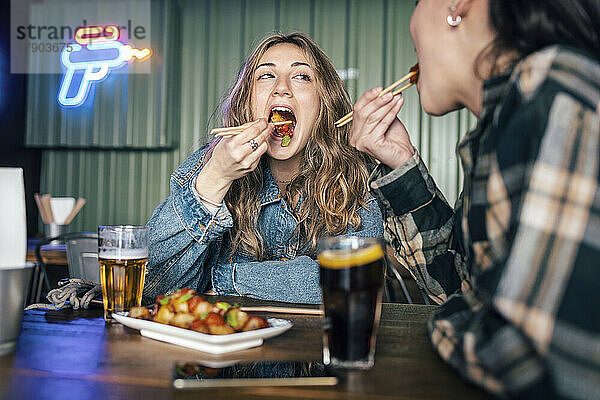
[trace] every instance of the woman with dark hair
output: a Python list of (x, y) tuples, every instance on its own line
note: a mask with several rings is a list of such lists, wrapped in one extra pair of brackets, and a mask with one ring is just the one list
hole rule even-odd
[[(349, 234), (368, 237), (381, 237), (384, 228), (381, 213), (374, 198), (368, 192), (369, 167), (375, 160), (349, 146), (350, 129), (333, 130), (334, 116), (350, 111), (351, 104), (333, 64), (311, 38), (301, 33), (289, 35), (272, 35), (260, 43), (245, 62), (235, 83), (223, 102), (223, 120), (225, 127), (247, 125), (242, 134), (217, 139), (193, 154), (171, 176), (171, 195), (157, 207), (148, 223), (150, 230), (149, 262), (144, 291), (144, 303), (153, 302), (156, 296), (178, 288), (190, 287), (201, 293), (210, 292), (226, 295), (240, 295), (272, 300), (302, 303), (320, 303), (319, 274), (315, 248), (319, 236)], [(285, 130), (281, 130), (272, 125), (277, 118), (292, 121)]]
[(600, 187), (600, 3), (596, 0), (420, 0), (412, 16), (410, 28), (421, 72), (417, 85), (423, 110), (438, 116), (465, 107), (478, 116), (478, 125), (461, 140), (457, 148), (464, 171), (464, 188), (454, 208), (450, 208), (428, 172), (397, 115), (403, 103), (402, 97), (377, 96), (381, 87), (365, 92), (355, 105), (351, 144), (381, 161), (369, 183), (384, 212), (386, 235), (399, 261), (412, 272), (422, 288), (440, 306), (429, 324), (431, 340), (441, 356), (462, 374), (497, 395), (525, 398), (600, 398), (600, 301), (594, 294), (600, 283)]

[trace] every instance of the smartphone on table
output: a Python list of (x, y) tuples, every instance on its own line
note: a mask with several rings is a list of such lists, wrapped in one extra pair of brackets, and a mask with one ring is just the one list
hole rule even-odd
[(193, 389), (222, 387), (277, 386), (335, 386), (339, 380), (329, 367), (325, 366), (321, 361), (269, 361), (262, 360), (260, 361), (250, 361), (238, 362), (228, 365), (223, 365), (212, 363), (179, 363), (174, 366), (173, 385), (176, 389)]

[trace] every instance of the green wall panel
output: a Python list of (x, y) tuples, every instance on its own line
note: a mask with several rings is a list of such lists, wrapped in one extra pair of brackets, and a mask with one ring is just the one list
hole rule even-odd
[(303, 1), (291, 0), (281, 0), (279, 23), (281, 31), (288, 33), (299, 31), (307, 33), (314, 37), (314, 31), (315, 9), (316, 0), (307, 0)]
[[(112, 73), (109, 78), (99, 83), (94, 83), (89, 92), (94, 94), (81, 107), (65, 108), (58, 104), (57, 95), (62, 79), (60, 74), (33, 73), (28, 75), (28, 106), (26, 130), (26, 144), (31, 147), (54, 148), (116, 148), (137, 149), (176, 148), (179, 119), (172, 116), (178, 108), (179, 91), (172, 92), (179, 85), (173, 70), (180, 67), (179, 55), (181, 47), (177, 40), (178, 36), (177, 29), (169, 31), (166, 26), (179, 26), (179, 19), (177, 3), (153, 0), (151, 18), (153, 31), (151, 48), (154, 54), (146, 61), (130, 63), (126, 68), (131, 72), (143, 72), (142, 68), (150, 66), (150, 73)], [(64, 2), (33, 4), (31, 12), (43, 15), (47, 13), (65, 13), (68, 5)], [(40, 67), (36, 61), (36, 53), (32, 53), (32, 72), (38, 72)], [(128, 4), (116, 2), (114, 7), (122, 7)], [(59, 52), (55, 61), (59, 62)]]
[(47, 172), (42, 180), (41, 193), (50, 193), (54, 196), (64, 196), (85, 197), (88, 201), (80, 214), (75, 218), (70, 227), (71, 231), (94, 230), (98, 224), (139, 224), (145, 222), (161, 199), (166, 198), (169, 192), (168, 179), (174, 163), (174, 152), (134, 152), (112, 151), (64, 151), (49, 150), (44, 152), (42, 163), (42, 170)]
[[(60, 141), (80, 137), (83, 142), (121, 144), (119, 140), (132, 141), (148, 146), (156, 144), (156, 131), (164, 132), (175, 147), (170, 150), (48, 149), (43, 152), (42, 192), (54, 195), (70, 195), (86, 197), (88, 202), (83, 211), (73, 222), (71, 231), (94, 230), (98, 224), (144, 224), (154, 209), (169, 194), (169, 177), (174, 168), (208, 140), (207, 130), (222, 123), (214, 115), (222, 97), (233, 82), (245, 56), (264, 36), (279, 29), (285, 32), (300, 31), (310, 33), (330, 57), (345, 80), (348, 91), (354, 101), (365, 90), (378, 85), (385, 86), (404, 75), (417, 60), (409, 34), (409, 22), (414, 0), (372, 0), (368, 2), (357, 0), (180, 0), (170, 2), (165, 12), (151, 15), (163, 43), (161, 57), (172, 62), (173, 68), (164, 68), (150, 82), (129, 82), (127, 98), (116, 106), (135, 110), (127, 116), (136, 120), (106, 119), (95, 115), (93, 121), (48, 114), (43, 121), (53, 128), (47, 131), (52, 135), (65, 135), (60, 124), (70, 123), (73, 137), (64, 136)], [(438, 118), (430, 117), (421, 110), (416, 91), (411, 88), (405, 92), (405, 105), (400, 114), (415, 144), (443, 192), (452, 204), (458, 195), (462, 178), (455, 152), (455, 144), (462, 134), (475, 124), (475, 118), (466, 110)], [(52, 91), (44, 80), (34, 80), (29, 89), (29, 106), (32, 111), (45, 101), (55, 101), (44, 97)], [(160, 130), (150, 123), (155, 112), (160, 112)], [(160, 93), (151, 99), (151, 108), (143, 99)], [(155, 0), (156, 7), (164, 7), (164, 3)], [(126, 83), (115, 80), (115, 88)]]
[(350, 82), (347, 88), (351, 98), (357, 98), (365, 91), (375, 86), (384, 84), (383, 68), (384, 54), (384, 40), (383, 22), (385, 15), (383, 0), (371, 0), (367, 2), (358, 0), (351, 0), (350, 4), (348, 48), (348, 68), (357, 68), (359, 72), (359, 79)]
[(268, 1), (262, 0), (248, 0), (246, 1), (241, 1), (242, 7), (245, 15), (242, 18), (241, 25), (240, 38), (241, 42), (239, 47), (240, 51), (239, 61), (236, 65), (239, 69), (239, 65), (256, 45), (269, 33), (281, 28), (281, 22), (280, 18), (281, 12), (281, 1), (273, 0)]
[(347, 17), (349, 13), (349, 9), (346, 0), (333, 0), (329, 1), (316, 1), (314, 17), (314, 37), (321, 47), (330, 58), (338, 69), (348, 69), (348, 37), (347, 32), (349, 28)]

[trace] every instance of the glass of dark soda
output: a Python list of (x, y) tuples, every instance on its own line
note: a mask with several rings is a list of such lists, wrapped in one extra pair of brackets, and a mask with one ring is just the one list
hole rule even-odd
[(323, 360), (325, 364), (340, 368), (357, 369), (368, 369), (374, 365), (376, 334), (380, 316), (385, 264), (383, 245), (381, 239), (341, 236), (320, 239), (318, 247), (318, 260), (320, 267), (320, 283), (322, 292), (324, 317), (323, 324)]

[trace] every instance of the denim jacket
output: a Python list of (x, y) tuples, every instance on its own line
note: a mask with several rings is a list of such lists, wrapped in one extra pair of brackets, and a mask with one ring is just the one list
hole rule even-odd
[[(150, 229), (149, 248), (149, 261), (143, 294), (143, 304), (151, 303), (159, 295), (178, 288), (190, 287), (201, 293), (211, 289), (217, 294), (245, 296), (269, 300), (299, 303), (318, 303), (322, 300), (319, 285), (319, 268), (316, 260), (298, 252), (302, 241), (298, 234), (294, 235), (297, 222), (287, 202), (283, 200), (279, 189), (269, 169), (264, 167), (264, 185), (261, 196), (261, 207), (257, 228), (263, 238), (264, 248), (269, 260), (257, 261), (245, 252), (238, 251), (231, 256), (230, 237), (227, 233), (233, 225), (232, 217), (224, 202), (214, 217), (198, 199), (194, 186), (196, 178), (202, 168), (204, 149), (200, 149), (184, 161), (173, 173), (170, 180), (171, 193), (169, 197), (155, 209), (147, 225)], [(369, 196), (367, 209), (360, 208), (359, 213), (362, 220), (362, 229), (356, 232), (350, 226), (345, 234), (367, 237), (381, 237), (383, 233), (382, 214), (374, 198)]]

